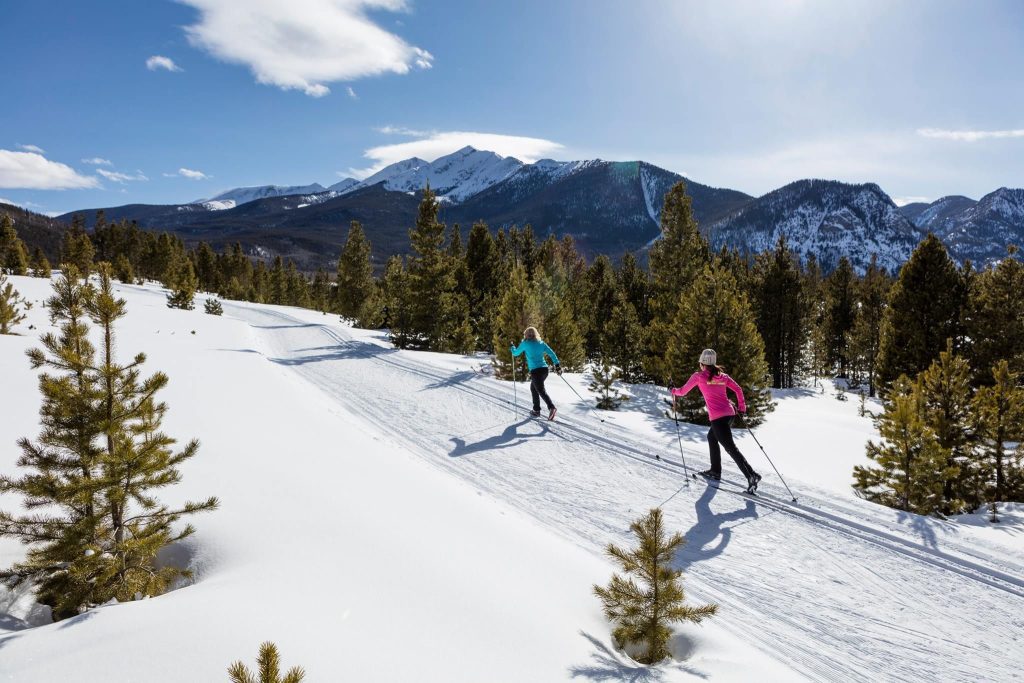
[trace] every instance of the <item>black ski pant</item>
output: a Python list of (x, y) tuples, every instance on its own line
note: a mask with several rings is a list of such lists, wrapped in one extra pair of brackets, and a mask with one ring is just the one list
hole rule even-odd
[(530, 387), (533, 404), (533, 410), (539, 412), (540, 408), (540, 399), (543, 398), (549, 410), (554, 409), (554, 405), (545, 390), (544, 383), (549, 373), (547, 366), (530, 370)]
[(725, 449), (733, 459), (744, 476), (748, 478), (754, 471), (735, 444), (731, 431), (731, 425), (735, 416), (725, 416), (711, 421), (711, 426), (707, 434), (710, 452), (711, 470), (715, 473), (720, 475), (722, 467), (721, 462), (721, 446)]

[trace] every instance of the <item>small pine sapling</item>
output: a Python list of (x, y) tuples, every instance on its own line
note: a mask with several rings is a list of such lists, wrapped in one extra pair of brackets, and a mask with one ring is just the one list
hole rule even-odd
[(859, 403), (860, 401), (858, 412), (860, 417), (866, 417), (868, 413), (866, 406), (866, 394), (862, 388), (859, 392)]
[(25, 320), (25, 315), (22, 310), (22, 306), (29, 309), (29, 305), (14, 287), (12, 283), (6, 281), (6, 277), (0, 271), (0, 335), (12, 334), (11, 328)]
[(204, 307), (205, 313), (212, 315), (219, 316), (223, 315), (223, 308), (220, 300), (213, 298), (208, 298), (205, 302)]
[(613, 385), (621, 378), (620, 370), (608, 364), (606, 359), (602, 358), (600, 365), (593, 368), (593, 379), (589, 386), (589, 390), (597, 394), (597, 408), (604, 410), (616, 410), (621, 403), (629, 400), (629, 396), (622, 395), (619, 389)]
[[(667, 645), (671, 634), (669, 626), (674, 622), (687, 621), (698, 622), (717, 613), (718, 606), (713, 604), (696, 607), (686, 605), (680, 570), (674, 568), (671, 563), (677, 551), (686, 542), (680, 533), (667, 536), (660, 508), (654, 508), (646, 515), (632, 524), (631, 529), (639, 541), (639, 547), (627, 551), (609, 543), (607, 554), (619, 564), (628, 577), (614, 574), (607, 588), (594, 585), (594, 592), (602, 601), (606, 617), (617, 624), (612, 636), (617, 646), (622, 648), (628, 645), (640, 646), (643, 650), (636, 660), (645, 664), (657, 663), (670, 655)], [(639, 578), (641, 585), (636, 584), (633, 577)]]
[(231, 683), (301, 683), (306, 675), (302, 667), (293, 667), (282, 677), (280, 673), (280, 657), (277, 647), (273, 642), (268, 641), (261, 644), (257, 662), (258, 670), (257, 675), (250, 671), (241, 661), (237, 661), (228, 668)]

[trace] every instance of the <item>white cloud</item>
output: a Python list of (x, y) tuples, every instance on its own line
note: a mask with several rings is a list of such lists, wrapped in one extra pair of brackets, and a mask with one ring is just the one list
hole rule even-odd
[(91, 158), (85, 158), (81, 159), (81, 162), (86, 164), (95, 165), (111, 166), (112, 162), (106, 159), (98, 157)]
[(146, 66), (149, 70), (154, 71), (161, 69), (173, 72), (179, 72), (183, 71), (172, 59), (165, 56), (155, 55), (150, 57), (146, 61)]
[(123, 183), (131, 181), (147, 181), (148, 179), (141, 171), (137, 171), (136, 176), (104, 169), (97, 169), (97, 173), (110, 181), (123, 184)]
[(35, 145), (29, 144), (18, 144), (17, 146), (22, 150), (27, 152), (31, 152), (39, 154), (45, 154), (45, 150)]
[(200, 171), (186, 168), (183, 167), (178, 169), (177, 173), (163, 173), (162, 175), (169, 178), (178, 177), (182, 177), (194, 180), (203, 180), (212, 178), (212, 177)]
[(899, 197), (892, 197), (893, 202), (900, 207), (913, 203), (931, 203), (932, 199), (928, 197), (920, 196), (901, 196)]
[(346, 87), (347, 94), (348, 94), (350, 98), (359, 100), (358, 96), (354, 90), (351, 86)]
[(48, 160), (40, 154), (32, 152), (19, 152), (0, 149), (0, 188), (23, 189), (63, 189), (94, 188), (100, 185), (95, 177), (82, 175), (63, 163)]
[(412, 157), (418, 157), (428, 161), (434, 160), (468, 145), (478, 149), (492, 151), (503, 156), (513, 156), (525, 162), (530, 163), (564, 150), (563, 145), (553, 141), (537, 138), (487, 133), (453, 131), (451, 132), (434, 132), (421, 139), (371, 148), (365, 151), (364, 157), (374, 162), (370, 167), (362, 169), (349, 169), (350, 174), (357, 179), (365, 178), (393, 163)]
[(917, 130), (918, 134), (924, 137), (970, 142), (975, 142), (980, 140), (989, 139), (1024, 138), (1024, 129), (996, 130), (953, 130), (930, 128), (922, 128)]
[(433, 57), (429, 52), (409, 44), (396, 35), (383, 29), (367, 16), (368, 10), (402, 11), (406, 9), (406, 0), (251, 0), (243, 3), (236, 0), (179, 0), (198, 9), (200, 15), (196, 23), (185, 28), (189, 40), (193, 45), (225, 61), (249, 67), (258, 82), (286, 89), (298, 89), (313, 97), (320, 97), (329, 93), (328, 83), (389, 73), (406, 74), (414, 67), (424, 69), (432, 67)]

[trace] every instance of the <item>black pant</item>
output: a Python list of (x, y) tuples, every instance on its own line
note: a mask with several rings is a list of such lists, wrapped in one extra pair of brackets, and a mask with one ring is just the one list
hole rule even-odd
[(711, 469), (716, 474), (721, 474), (721, 450), (720, 445), (724, 447), (736, 463), (743, 475), (748, 478), (754, 471), (735, 444), (731, 432), (731, 426), (734, 416), (725, 416), (711, 421), (707, 437), (710, 451)]
[(549, 373), (547, 366), (530, 370), (530, 387), (533, 403), (533, 411), (540, 411), (540, 398), (543, 398), (549, 410), (554, 409), (554, 405), (547, 393), (544, 387), (544, 383)]

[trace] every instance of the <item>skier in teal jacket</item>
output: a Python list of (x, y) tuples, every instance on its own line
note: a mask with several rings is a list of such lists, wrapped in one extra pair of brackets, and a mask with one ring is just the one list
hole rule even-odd
[(544, 388), (544, 383), (549, 373), (548, 366), (544, 358), (545, 354), (551, 358), (556, 373), (561, 375), (562, 370), (556, 354), (540, 337), (535, 327), (531, 326), (524, 331), (523, 340), (518, 346), (511, 346), (510, 351), (514, 358), (525, 354), (531, 379), (530, 386), (533, 403), (532, 416), (540, 417), (540, 399), (543, 398), (549, 411), (548, 420), (554, 420), (557, 410)]

